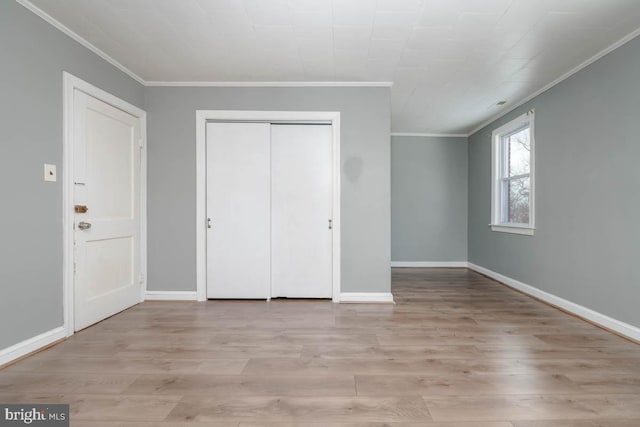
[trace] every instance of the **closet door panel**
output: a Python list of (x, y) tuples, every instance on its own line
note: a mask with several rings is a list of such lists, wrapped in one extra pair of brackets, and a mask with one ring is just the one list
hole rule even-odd
[(332, 216), (332, 131), (329, 125), (271, 125), (271, 200), (272, 206), (271, 239), (272, 273), (272, 297), (309, 298), (330, 298), (332, 294), (332, 233), (329, 222)]
[(271, 230), (270, 181), (270, 124), (258, 123), (208, 123), (207, 128), (207, 216), (210, 224), (207, 230), (207, 298), (252, 299), (265, 299), (270, 297)]

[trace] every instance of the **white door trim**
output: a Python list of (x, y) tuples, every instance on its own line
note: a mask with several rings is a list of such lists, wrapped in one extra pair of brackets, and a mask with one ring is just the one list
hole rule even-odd
[(340, 112), (264, 111), (200, 110), (196, 110), (196, 117), (196, 281), (196, 285), (198, 301), (206, 301), (206, 175), (206, 123), (211, 120), (226, 121), (300, 122), (305, 123), (321, 122), (325, 123), (330, 122), (332, 126), (332, 144), (333, 196), (332, 200), (333, 216), (333, 245), (332, 249), (333, 289), (333, 302), (340, 302), (341, 279), (340, 246), (340, 232), (341, 228), (340, 213)]
[(74, 90), (78, 90), (136, 117), (140, 122), (141, 140), (140, 199), (140, 270), (144, 281), (141, 286), (140, 301), (144, 300), (147, 284), (147, 183), (146, 115), (145, 111), (102, 90), (66, 72), (63, 72), (63, 158), (62, 169), (63, 191), (63, 318), (66, 337), (74, 334), (74, 262), (73, 230), (74, 216), (73, 203), (74, 185), (73, 180), (74, 160), (73, 155), (74, 149), (73, 144)]

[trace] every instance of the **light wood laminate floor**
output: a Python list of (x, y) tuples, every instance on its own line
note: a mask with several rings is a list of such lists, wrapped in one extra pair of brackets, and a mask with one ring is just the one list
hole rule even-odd
[(640, 346), (591, 325), (465, 269), (396, 269), (393, 273), (393, 291), (397, 304), (333, 304), (327, 301), (289, 300), (260, 301), (146, 302), (74, 335), (68, 340), (0, 371), (0, 402), (71, 403), (72, 425), (85, 427), (146, 426), (338, 426), (521, 427), (640, 427)]

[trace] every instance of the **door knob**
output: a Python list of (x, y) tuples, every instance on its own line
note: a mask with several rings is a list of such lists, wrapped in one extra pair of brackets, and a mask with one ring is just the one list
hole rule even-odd
[(78, 228), (81, 230), (87, 230), (91, 228), (91, 223), (85, 222), (83, 221), (78, 223)]

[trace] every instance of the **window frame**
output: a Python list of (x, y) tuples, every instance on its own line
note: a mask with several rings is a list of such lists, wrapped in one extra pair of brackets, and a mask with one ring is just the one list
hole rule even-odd
[[(491, 219), (490, 227), (492, 231), (526, 235), (533, 235), (535, 227), (535, 110), (531, 110), (519, 116), (493, 131), (491, 136), (492, 144), (492, 170)], [(504, 191), (504, 182), (524, 178), (528, 175), (530, 184), (529, 205), (529, 223), (511, 223), (502, 221), (507, 203), (507, 197)], [(505, 149), (504, 138), (514, 134), (528, 127), (530, 132), (530, 163), (529, 174), (523, 174), (511, 177), (507, 176), (505, 165)]]

